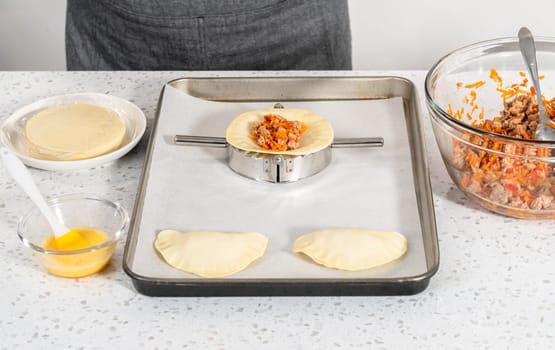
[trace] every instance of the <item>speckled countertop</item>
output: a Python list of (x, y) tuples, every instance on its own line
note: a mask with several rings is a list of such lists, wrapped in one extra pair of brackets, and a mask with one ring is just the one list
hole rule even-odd
[[(436, 213), (441, 257), (440, 268), (427, 289), (418, 295), (397, 297), (324, 297), (156, 298), (139, 295), (122, 268), (123, 243), (119, 246), (110, 265), (99, 275), (75, 280), (58, 278), (46, 274), (28, 248), (24, 247), (16, 236), (17, 219), (32, 204), (0, 166), (0, 263), (3, 275), (0, 279), (0, 349), (113, 349), (118, 347), (128, 349), (252, 349), (268, 348), (279, 349), (339, 348), (384, 349), (546, 349), (555, 347), (555, 222), (518, 220), (492, 214), (469, 202), (455, 187), (447, 175), (434, 140), (420, 91)], [(98, 92), (116, 95), (132, 101), (144, 111), (148, 119), (147, 134), (135, 149), (118, 161), (95, 169), (61, 173), (31, 169), (41, 191), (48, 196), (77, 192), (94, 192), (120, 202), (129, 210), (133, 207), (149, 131), (162, 85), (169, 80), (183, 76), (183, 72), (0, 72), (0, 123), (19, 107), (45, 97), (75, 92)], [(352, 72), (348, 75), (403, 75), (422, 88), (425, 72)]]

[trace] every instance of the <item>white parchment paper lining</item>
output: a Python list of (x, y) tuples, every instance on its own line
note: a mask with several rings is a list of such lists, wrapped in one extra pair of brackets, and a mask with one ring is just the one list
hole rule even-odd
[[(411, 163), (402, 99), (346, 101), (282, 102), (286, 107), (306, 109), (322, 115), (332, 123), (336, 137), (361, 137), (382, 136), (386, 142), (383, 148), (333, 149), (333, 161), (321, 173), (294, 183), (276, 184), (259, 182), (240, 176), (227, 167), (225, 149), (173, 145), (174, 134), (185, 134), (224, 137), (227, 125), (234, 118), (245, 111), (271, 107), (273, 103), (247, 103), (206, 101), (192, 97), (168, 85), (165, 90), (156, 134), (144, 203), (134, 255), (130, 265), (132, 271), (146, 278), (165, 279), (195, 279), (199, 277), (173, 268), (165, 263), (154, 250), (153, 243), (157, 233), (163, 229), (190, 230), (213, 230), (234, 232), (257, 231), (269, 237), (268, 247), (264, 256), (243, 271), (227, 278), (255, 279), (282, 278), (359, 278), (363, 279), (412, 277), (427, 271)], [(340, 271), (323, 267), (302, 256), (292, 252), (293, 242), (298, 236), (312, 231), (332, 227), (356, 227), (399, 231), (408, 238), (408, 253), (400, 260), (385, 266), (358, 272)]]

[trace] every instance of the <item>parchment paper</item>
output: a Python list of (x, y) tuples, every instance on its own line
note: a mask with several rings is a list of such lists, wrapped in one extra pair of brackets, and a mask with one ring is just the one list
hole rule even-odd
[[(188, 230), (213, 230), (233, 232), (256, 231), (269, 237), (268, 248), (264, 256), (243, 271), (227, 278), (255, 279), (282, 278), (310, 279), (315, 278), (351, 279), (396, 278), (415, 276), (427, 271), (411, 164), (410, 146), (407, 136), (402, 100), (398, 98), (383, 100), (294, 102), (280, 101), (286, 107), (307, 109), (322, 115), (332, 123), (336, 137), (361, 137), (382, 136), (386, 142), (383, 148), (366, 148), (332, 149), (333, 160), (327, 168), (312, 177), (292, 183), (278, 184), (259, 182), (238, 175), (228, 168), (225, 149), (176, 145), (172, 142), (175, 134), (185, 134), (224, 137), (227, 124), (239, 114), (249, 110), (272, 107), (273, 103), (212, 102), (192, 97), (170, 86), (166, 86), (156, 132), (142, 215), (139, 219), (139, 228), (134, 255), (130, 267), (136, 274), (152, 279), (198, 279), (194, 275), (175, 269), (165, 263), (154, 249), (153, 243), (158, 232), (165, 229)], [(293, 241), (299, 236), (312, 231), (332, 227), (355, 227), (399, 231), (408, 238), (408, 253), (401, 259), (385, 266), (358, 272), (339, 271), (318, 265), (306, 257), (292, 252)]]

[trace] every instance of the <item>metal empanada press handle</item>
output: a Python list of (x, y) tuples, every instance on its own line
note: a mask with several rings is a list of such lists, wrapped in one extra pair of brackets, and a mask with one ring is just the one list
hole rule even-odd
[(227, 152), (228, 166), (237, 173), (252, 179), (277, 183), (297, 181), (315, 174), (324, 169), (331, 161), (332, 156), (331, 153), (332, 148), (367, 147), (382, 147), (384, 143), (383, 137), (355, 138), (345, 138), (335, 139), (328, 147), (316, 152), (304, 155), (289, 155), (249, 152), (241, 150), (227, 143), (226, 139), (222, 137), (216, 137), (181, 135), (174, 135), (174, 144), (190, 146), (227, 148)]
[[(200, 136), (188, 135), (174, 135), (174, 143), (180, 145), (226, 148), (228, 144), (225, 137)], [(384, 139), (381, 137), (363, 137), (361, 138), (337, 138), (333, 140), (331, 147), (336, 148), (351, 148), (374, 147), (383, 147), (384, 143)]]

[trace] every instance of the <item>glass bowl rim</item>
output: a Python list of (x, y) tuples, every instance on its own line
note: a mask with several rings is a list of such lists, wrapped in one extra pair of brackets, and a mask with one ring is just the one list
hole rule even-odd
[[(429, 108), (433, 110), (432, 117), (440, 120), (455, 128), (465, 132), (470, 132), (479, 136), (484, 137), (503, 140), (508, 142), (525, 145), (540, 145), (544, 146), (551, 145), (555, 146), (555, 140), (547, 140), (525, 139), (499, 134), (480, 129), (455, 118), (449, 114), (435, 102), (431, 95), (430, 88), (432, 77), (443, 64), (450, 59), (462, 53), (493, 45), (505, 44), (518, 42), (518, 37), (501, 37), (477, 42), (457, 48), (446, 54), (436, 61), (428, 71), (425, 78), (424, 85), (424, 89), (426, 102)], [(534, 36), (535, 42), (546, 42), (551, 44), (555, 44), (555, 37), (545, 36)]]
[(40, 214), (39, 209), (34, 205), (18, 220), (17, 231), (18, 236), (24, 245), (42, 254), (65, 256), (81, 254), (98, 250), (110, 246), (119, 240), (122, 236), (124, 231), (129, 223), (129, 216), (125, 208), (118, 202), (101, 197), (95, 194), (85, 193), (75, 193), (71, 194), (65, 194), (50, 198), (46, 201), (49, 207), (62, 203), (74, 200), (92, 200), (100, 202), (114, 208), (115, 212), (119, 213), (122, 219), (121, 223), (112, 238), (95, 245), (86, 248), (70, 250), (59, 250), (47, 249), (34, 243), (23, 235), (21, 227), (32, 215)]

